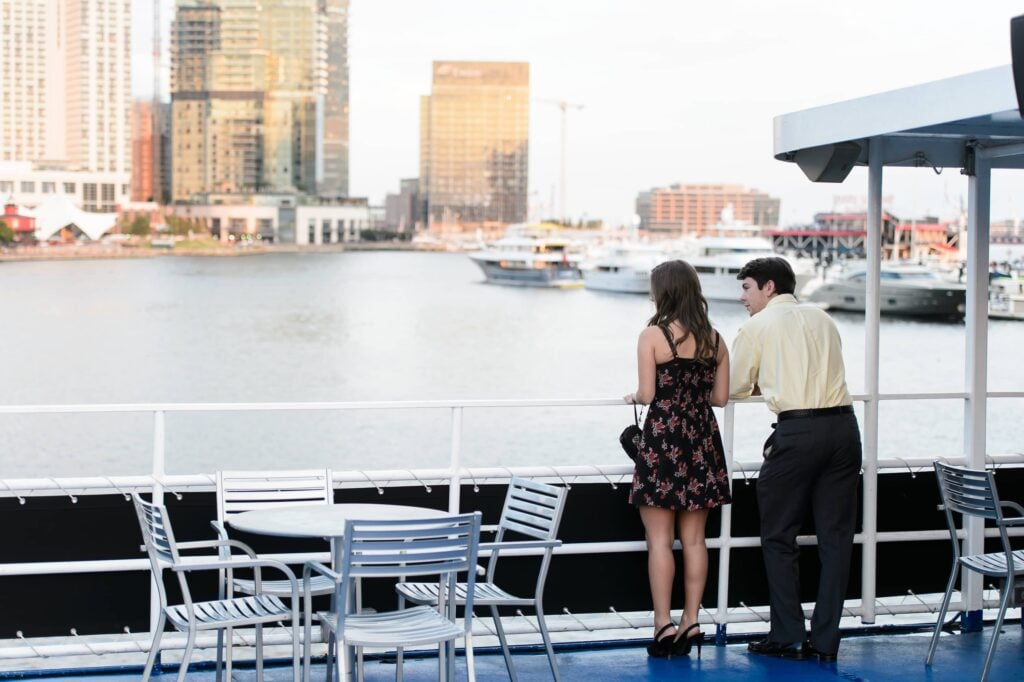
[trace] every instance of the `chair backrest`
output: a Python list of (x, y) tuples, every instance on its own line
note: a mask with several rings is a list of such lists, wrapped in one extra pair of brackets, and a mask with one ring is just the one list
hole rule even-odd
[(343, 595), (352, 594), (350, 587), (353, 579), (367, 577), (386, 577), (439, 576), (439, 604), (448, 608), (453, 622), (455, 614), (455, 586), (459, 573), (464, 573), (467, 586), (465, 617), (465, 631), (470, 632), (473, 590), (481, 521), (481, 513), (472, 513), (411, 520), (346, 520), (340, 565), (336, 569), (341, 573), (342, 581), (338, 588), (339, 620), (344, 621)]
[(294, 506), (328, 504), (333, 503), (333, 483), (330, 469), (313, 470), (271, 471), (217, 471), (217, 517), (220, 522), (234, 514), (277, 506)]
[(967, 516), (980, 517), (1001, 522), (1002, 514), (992, 472), (974, 470), (949, 465), (936, 460), (934, 466), (942, 500), (947, 511)]
[(499, 535), (497, 539), (500, 541), (505, 531), (513, 531), (538, 540), (552, 540), (556, 538), (566, 500), (567, 488), (536, 482), (523, 478), (513, 477), (509, 484), (503, 509), (499, 523)]
[[(157, 588), (161, 608), (166, 608), (168, 604), (166, 590), (163, 582), (162, 573), (165, 567), (179, 564), (180, 558), (167, 512), (164, 506), (144, 501), (136, 492), (132, 496), (143, 538), (144, 545), (150, 560), (153, 578)], [(184, 573), (179, 573), (178, 577), (184, 603), (191, 609), (191, 596)]]
[(167, 512), (164, 506), (147, 502), (140, 497), (138, 493), (133, 493), (132, 496), (143, 537), (144, 545), (154, 564), (154, 570), (160, 570), (159, 560), (173, 565), (178, 563), (179, 557)]

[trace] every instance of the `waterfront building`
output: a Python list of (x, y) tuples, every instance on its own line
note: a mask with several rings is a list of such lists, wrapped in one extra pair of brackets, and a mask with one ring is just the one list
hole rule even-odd
[(171, 36), (172, 200), (189, 202), (195, 195), (212, 193), (295, 192), (341, 197), (348, 194), (348, 95), (347, 18), (348, 0), (267, 0), (257, 5), (241, 0), (178, 0)]
[(16, 242), (30, 243), (35, 241), (35, 220), (34, 216), (28, 215), (28, 212), (12, 203), (5, 203), (3, 213), (0, 217), (0, 221), (7, 225), (14, 233)]
[(323, 198), (295, 193), (279, 193), (263, 192), (256, 194), (213, 193), (195, 196), (193, 202), (173, 205), (171, 209), (173, 214), (209, 231), (213, 236), (224, 242), (244, 240), (258, 240), (276, 243), (292, 243), (300, 245), (322, 245), (354, 242), (360, 240), (360, 232), (370, 226), (369, 208), (366, 198)]
[(155, 146), (159, 144), (155, 129), (154, 105), (151, 101), (142, 100), (132, 103), (132, 153), (131, 176), (131, 201), (136, 202), (152, 201), (156, 196), (157, 153)]
[[(94, 210), (117, 203), (121, 185), (129, 183), (130, 156), (129, 127), (130, 89), (130, 44), (131, 4), (120, 0), (0, 0), (0, 131), (0, 163), (25, 163), (69, 171), (101, 174), (97, 182), (79, 181), (98, 189), (96, 197), (84, 197), (75, 204)], [(41, 200), (34, 190), (17, 188), (18, 201), (31, 204)], [(33, 183), (33, 178), (22, 178), (23, 182)], [(0, 188), (0, 196), (11, 194)], [(37, 186), (40, 195), (48, 191)]]
[(525, 222), (527, 215), (529, 96), (529, 67), (528, 63), (440, 61), (434, 63), (431, 95), (421, 97), (420, 186), (429, 229), (437, 231), (482, 229), (495, 232), (508, 224)]
[(121, 174), (125, 183), (129, 182), (131, 155), (130, 109), (131, 105), (131, 3), (123, 0), (62, 0), (60, 4), (64, 60), (64, 80), (59, 109), (65, 113), (65, 154), (61, 157), (73, 168), (91, 171)]
[(0, 162), (59, 158), (62, 153), (63, 133), (63, 118), (58, 116), (62, 110), (54, 98), (56, 88), (51, 87), (51, 78), (60, 73), (55, 67), (59, 53), (57, 22), (57, 0), (0, 0), (0, 117)]
[[(776, 251), (796, 253), (817, 258), (828, 256), (866, 258), (867, 216), (866, 212), (823, 212), (815, 215), (813, 224), (793, 228), (765, 230), (764, 235), (771, 239)], [(895, 259), (909, 259), (924, 255), (935, 255), (946, 257), (958, 250), (956, 243), (960, 226), (931, 216), (905, 222), (886, 210), (881, 213), (881, 246), (884, 257)]]
[(67, 196), (75, 207), (88, 211), (112, 212), (129, 201), (129, 174), (113, 171), (89, 171), (70, 168), (67, 163), (55, 163), (6, 162), (0, 161), (0, 199), (29, 207), (37, 206), (53, 195)]
[(421, 222), (419, 184), (418, 178), (400, 180), (400, 190), (398, 194), (387, 194), (385, 200), (385, 208), (384, 225), (387, 230), (398, 232), (408, 232), (417, 231)]
[(702, 234), (719, 222), (722, 211), (731, 206), (736, 220), (758, 226), (777, 226), (779, 217), (780, 200), (762, 192), (739, 185), (721, 184), (674, 184), (666, 188), (654, 188), (649, 191), (639, 193), (636, 202), (636, 211), (640, 221), (640, 228), (655, 233), (688, 234)]

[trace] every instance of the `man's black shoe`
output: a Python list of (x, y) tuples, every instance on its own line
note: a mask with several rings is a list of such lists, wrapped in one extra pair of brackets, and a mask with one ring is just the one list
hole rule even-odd
[(813, 647), (810, 641), (805, 641), (801, 647), (801, 651), (804, 658), (812, 659), (816, 658), (819, 662), (828, 663), (837, 662), (837, 653), (828, 653), (820, 651)]
[(783, 644), (771, 641), (767, 639), (764, 639), (748, 643), (748, 652), (759, 655), (797, 660), (801, 660), (805, 658), (804, 650), (799, 646), (795, 644)]

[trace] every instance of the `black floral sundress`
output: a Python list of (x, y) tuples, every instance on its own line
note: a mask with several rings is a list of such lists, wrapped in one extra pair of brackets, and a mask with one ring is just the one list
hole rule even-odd
[[(673, 359), (656, 365), (656, 390), (643, 426), (629, 500), (630, 504), (689, 511), (714, 508), (731, 502), (730, 484), (719, 427), (710, 402), (710, 396), (714, 383), (717, 362), (678, 357), (675, 344), (668, 329), (660, 327), (673, 351)], [(715, 359), (719, 341), (716, 334)]]

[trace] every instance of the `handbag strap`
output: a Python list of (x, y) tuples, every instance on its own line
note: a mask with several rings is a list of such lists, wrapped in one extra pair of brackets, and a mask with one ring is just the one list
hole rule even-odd
[(640, 424), (643, 413), (643, 406), (638, 404), (634, 400), (633, 404), (634, 412), (634, 418), (636, 426), (641, 429)]

